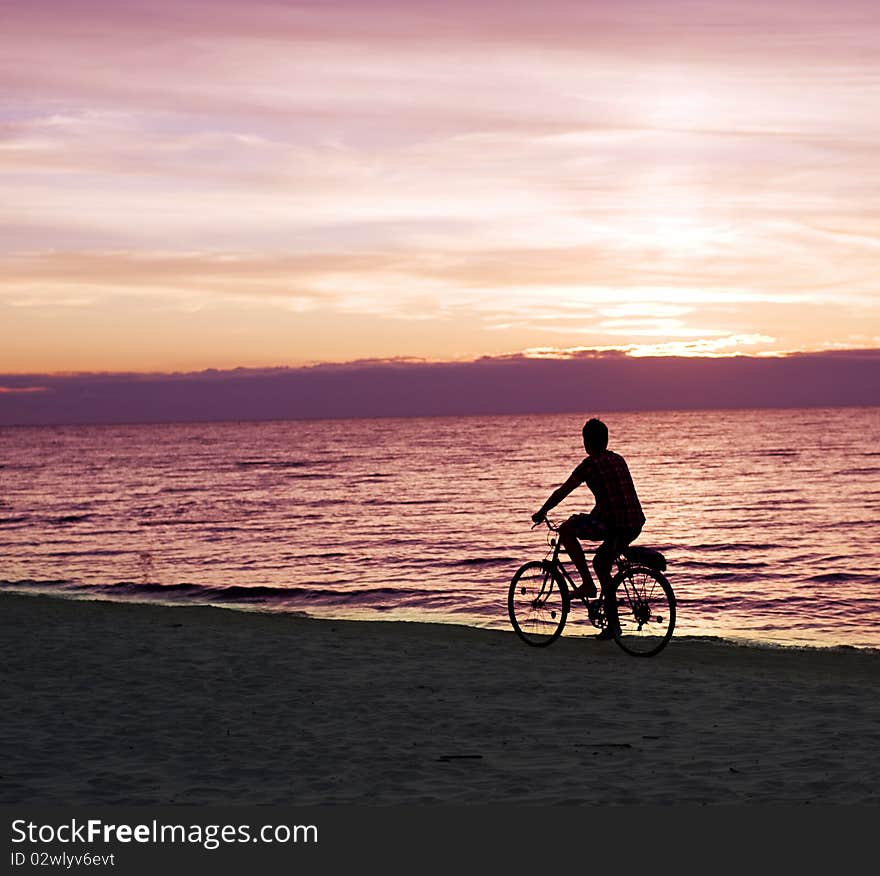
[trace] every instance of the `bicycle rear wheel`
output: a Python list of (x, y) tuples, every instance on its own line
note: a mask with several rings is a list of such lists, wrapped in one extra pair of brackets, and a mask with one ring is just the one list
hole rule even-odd
[(557, 575), (550, 564), (539, 561), (525, 563), (515, 574), (511, 582), (508, 595), (508, 605), (509, 615), (513, 628), (522, 640), (532, 646), (547, 646), (557, 639), (565, 626), (568, 610), (568, 600)]
[(650, 657), (656, 654), (665, 647), (671, 638), (676, 621), (676, 606), (674, 594), (668, 581), (662, 573), (644, 566), (630, 566), (620, 571), (614, 581), (617, 598), (621, 632), (615, 641), (627, 653), (634, 656)]

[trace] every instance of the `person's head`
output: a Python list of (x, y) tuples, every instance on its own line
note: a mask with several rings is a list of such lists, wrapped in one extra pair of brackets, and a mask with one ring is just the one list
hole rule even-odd
[(594, 417), (586, 422), (583, 428), (583, 441), (585, 450), (588, 454), (592, 454), (600, 452), (606, 449), (608, 444), (608, 430), (606, 425), (601, 421)]

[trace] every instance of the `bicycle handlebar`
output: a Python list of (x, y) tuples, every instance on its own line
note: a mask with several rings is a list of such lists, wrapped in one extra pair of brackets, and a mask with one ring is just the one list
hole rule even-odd
[(546, 525), (549, 530), (556, 532), (559, 530), (559, 525), (554, 523), (548, 519), (545, 514), (543, 519), (538, 522), (533, 524), (531, 528), (532, 530), (536, 528), (542, 524), (542, 523)]

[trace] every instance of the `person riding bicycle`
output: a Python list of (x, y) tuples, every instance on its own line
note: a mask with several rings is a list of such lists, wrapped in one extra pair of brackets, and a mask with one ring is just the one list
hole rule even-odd
[(638, 537), (646, 520), (627, 465), (622, 456), (607, 449), (608, 429), (602, 421), (594, 418), (587, 421), (583, 428), (583, 441), (587, 456), (572, 472), (568, 479), (552, 493), (532, 519), (536, 524), (544, 521), (547, 512), (561, 502), (581, 484), (585, 483), (595, 496), (596, 504), (589, 514), (580, 513), (570, 516), (559, 528), (560, 541), (580, 573), (583, 585), (572, 592), (574, 596), (592, 598), (597, 595), (579, 539), (603, 540), (594, 555), (593, 565), (601, 586), (607, 626), (596, 638), (603, 640), (614, 638), (620, 631), (616, 598), (611, 590), (611, 572), (614, 561), (622, 550)]

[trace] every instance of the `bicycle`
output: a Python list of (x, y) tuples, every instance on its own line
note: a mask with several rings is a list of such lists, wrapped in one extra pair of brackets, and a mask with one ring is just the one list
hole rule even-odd
[[(614, 640), (628, 655), (650, 657), (660, 652), (671, 640), (676, 618), (676, 602), (672, 587), (663, 573), (667, 567), (666, 559), (660, 551), (642, 546), (628, 546), (621, 551), (614, 563), (616, 571), (612, 579), (613, 591), (617, 595), (620, 631)], [(561, 548), (558, 537), (558, 526), (545, 519), (551, 551), (543, 560), (526, 562), (514, 574), (508, 593), (508, 611), (513, 628), (522, 640), (532, 646), (548, 646), (558, 639), (564, 629), (573, 600), (580, 600), (585, 606), (590, 624), (601, 630), (607, 625), (601, 594), (593, 598), (574, 596), (569, 592), (577, 588), (559, 557)]]

